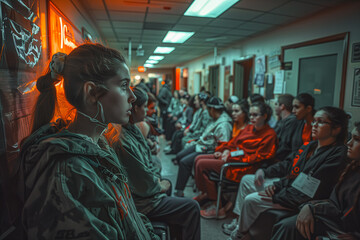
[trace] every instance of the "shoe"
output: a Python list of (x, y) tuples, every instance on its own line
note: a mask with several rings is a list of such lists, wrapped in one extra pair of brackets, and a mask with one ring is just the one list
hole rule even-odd
[[(211, 205), (210, 207), (205, 210), (201, 210), (200, 213), (201, 216), (206, 219), (215, 219), (216, 217), (216, 207), (215, 205)], [(226, 213), (222, 207), (218, 212), (218, 216), (217, 219), (222, 219), (226, 218)]]
[(222, 224), (222, 227), (223, 231), (226, 235), (230, 235), (235, 229), (236, 228), (238, 223), (238, 219), (236, 218), (234, 218), (231, 223), (227, 224), (226, 223)]
[(166, 153), (171, 151), (172, 150), (171, 146), (166, 146), (163, 151), (166, 152)]
[(244, 236), (239, 230), (238, 225), (231, 234), (229, 238), (227, 239), (230, 240), (239, 240)]
[(170, 161), (172, 161), (174, 165), (178, 165), (178, 160), (175, 158), (174, 158)]

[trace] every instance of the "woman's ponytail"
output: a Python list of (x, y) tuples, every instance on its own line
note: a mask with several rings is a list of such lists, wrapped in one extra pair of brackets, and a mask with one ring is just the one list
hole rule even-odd
[(32, 122), (33, 120), (31, 133), (35, 132), (38, 129), (42, 126), (50, 122), (54, 115), (55, 110), (56, 98), (56, 94), (55, 81), (51, 78), (51, 74), (50, 72), (38, 78), (36, 86), (40, 94), (37, 99), (34, 112)]

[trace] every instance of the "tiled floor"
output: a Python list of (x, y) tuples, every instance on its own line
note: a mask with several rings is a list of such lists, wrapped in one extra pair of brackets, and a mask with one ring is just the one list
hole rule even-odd
[[(232, 219), (229, 215), (226, 219), (220, 220), (210, 219), (212, 220), (201, 218), (201, 239), (206, 240), (219, 240), (226, 239), (229, 237), (222, 233), (221, 226), (224, 223), (230, 223)], [(176, 155), (166, 155), (163, 151), (164, 147), (166, 146), (166, 142), (164, 138), (160, 136), (160, 142), (161, 150), (158, 155), (161, 160), (162, 166), (162, 177), (171, 180), (173, 187), (173, 193), (174, 191), (174, 187), (176, 183), (177, 174), (178, 170), (178, 166), (174, 165), (171, 160)], [(192, 178), (190, 178), (184, 192), (185, 196), (191, 198), (197, 195), (198, 193), (193, 191), (194, 181)]]

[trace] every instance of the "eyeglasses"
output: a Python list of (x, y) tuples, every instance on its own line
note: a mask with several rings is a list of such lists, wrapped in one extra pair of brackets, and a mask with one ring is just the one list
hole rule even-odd
[(261, 116), (261, 114), (257, 113), (250, 113), (249, 116), (250, 118), (253, 117), (255, 118)]
[(330, 124), (332, 123), (320, 120), (316, 120), (312, 121), (311, 125), (314, 126), (317, 124), (318, 126), (322, 126), (326, 124)]

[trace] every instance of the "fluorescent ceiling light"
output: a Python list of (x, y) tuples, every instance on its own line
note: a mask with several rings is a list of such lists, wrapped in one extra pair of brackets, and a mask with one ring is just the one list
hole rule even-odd
[(204, 17), (215, 18), (217, 17), (229, 8), (234, 4), (240, 0), (195, 0), (190, 6), (184, 14), (186, 16)]
[(159, 62), (156, 60), (147, 60), (146, 63), (152, 64), (156, 64)]
[(168, 54), (172, 52), (175, 48), (176, 47), (157, 47), (154, 52), (154, 53), (163, 54)]
[(172, 31), (168, 31), (168, 32), (164, 39), (163, 38), (163, 42), (170, 43), (183, 43), (188, 39), (194, 34), (194, 32), (190, 32)]
[(146, 64), (148, 63), (144, 64), (144, 67), (151, 68), (155, 66), (152, 64)]
[(159, 61), (165, 58), (163, 57), (165, 56), (161, 56), (153, 55), (149, 57), (149, 60), (155, 60)]

